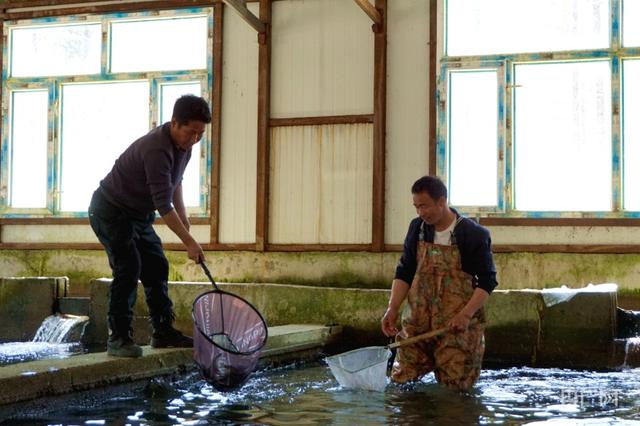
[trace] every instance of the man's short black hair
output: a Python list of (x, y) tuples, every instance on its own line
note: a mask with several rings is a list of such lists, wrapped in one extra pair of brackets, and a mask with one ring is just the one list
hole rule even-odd
[(191, 121), (199, 121), (207, 124), (211, 122), (211, 113), (207, 103), (204, 98), (190, 94), (186, 94), (177, 99), (174, 105), (172, 118), (176, 120), (179, 125), (184, 125)]
[(423, 176), (414, 182), (411, 189), (412, 194), (416, 194), (425, 192), (429, 195), (431, 199), (438, 201), (442, 197), (447, 198), (447, 189), (441, 179), (435, 176)]

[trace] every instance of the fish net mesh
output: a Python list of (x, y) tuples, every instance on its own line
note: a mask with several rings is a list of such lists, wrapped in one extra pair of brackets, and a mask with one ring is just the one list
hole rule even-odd
[(266, 342), (267, 338), (267, 326), (259, 312), (249, 303), (243, 299), (232, 294), (217, 290), (202, 294), (194, 301), (193, 308), (194, 330), (194, 358), (204, 377), (212, 386), (221, 391), (227, 391), (239, 388), (246, 382), (256, 366), (260, 356), (260, 351)]

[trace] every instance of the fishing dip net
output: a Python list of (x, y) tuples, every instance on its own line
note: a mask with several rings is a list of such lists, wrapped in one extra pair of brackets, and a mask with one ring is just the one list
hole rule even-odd
[(201, 262), (215, 289), (199, 295), (194, 302), (192, 311), (194, 323), (194, 358), (203, 376), (212, 386), (221, 391), (229, 391), (239, 388), (246, 382), (256, 366), (260, 356), (260, 351), (266, 342), (268, 333), (266, 324), (260, 313), (249, 302), (238, 296), (218, 289), (205, 265)]

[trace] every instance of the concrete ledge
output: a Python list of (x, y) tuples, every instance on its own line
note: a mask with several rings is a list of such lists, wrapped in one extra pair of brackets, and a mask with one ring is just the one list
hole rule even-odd
[(586, 292), (577, 294), (569, 301), (546, 307), (541, 311), (540, 332), (538, 343), (538, 352), (534, 365), (542, 367), (595, 368), (617, 367), (622, 364), (614, 364), (612, 360), (613, 350), (613, 342), (616, 332), (616, 292)]
[[(193, 366), (193, 349), (156, 349), (143, 345), (143, 356), (139, 358), (120, 358), (110, 357), (104, 352), (79, 355), (64, 359), (35, 361), (8, 365), (0, 368), (0, 405), (9, 404), (43, 397), (96, 388), (185, 371)], [(313, 349), (319, 350), (333, 341), (341, 331), (339, 327), (327, 327), (315, 325), (290, 325), (269, 328), (269, 340), (261, 356), (261, 363), (285, 362), (299, 359), (299, 351)]]
[[(556, 290), (496, 290), (489, 299), (486, 308), (488, 323), (486, 331), (486, 360), (488, 364), (507, 366), (520, 365), (600, 369), (617, 367), (613, 358), (612, 342), (615, 335), (616, 313), (616, 291), (577, 291), (572, 297), (553, 305), (545, 303)], [(389, 290), (354, 289), (259, 283), (244, 284), (222, 283), (220, 287), (247, 300), (257, 308), (270, 326), (291, 323), (339, 324), (343, 326), (342, 349), (382, 344), (386, 341), (380, 330), (380, 321), (388, 304)], [(212, 289), (210, 283), (170, 282), (169, 292), (174, 304), (177, 328), (188, 334), (193, 333), (191, 311), (193, 301), (201, 294)], [(107, 336), (106, 319), (109, 279), (92, 280), (91, 316), (93, 320), (87, 330), (89, 342), (104, 346)], [(143, 345), (149, 341), (149, 328), (142, 286), (139, 286), (138, 301), (135, 308), (134, 337)], [(566, 292), (559, 290), (560, 296)]]
[(486, 345), (485, 361), (498, 365), (527, 365), (539, 367), (584, 368), (603, 369), (620, 367), (615, 355), (613, 343), (616, 326), (616, 291), (591, 291), (577, 292), (568, 300), (553, 304), (545, 304), (543, 294), (540, 290), (508, 290), (494, 292), (490, 298), (487, 307), (488, 326), (485, 333)]
[(342, 331), (342, 327), (338, 326), (323, 326), (300, 324), (277, 326), (269, 328), (269, 334), (267, 342), (262, 351), (262, 357), (267, 358), (279, 356), (279, 357), (299, 351), (306, 350), (312, 348), (320, 348), (319, 343), (323, 346), (331, 343), (339, 337)]
[(62, 297), (58, 299), (58, 311), (64, 314), (79, 315), (88, 316), (90, 312), (90, 301), (88, 297)]
[(487, 304), (486, 310), (488, 327), (485, 332), (486, 345), (485, 360), (497, 364), (507, 363), (529, 365), (535, 363), (540, 325), (540, 313), (543, 309), (544, 304), (540, 292), (536, 290), (530, 290), (501, 291), (497, 290), (492, 293)]

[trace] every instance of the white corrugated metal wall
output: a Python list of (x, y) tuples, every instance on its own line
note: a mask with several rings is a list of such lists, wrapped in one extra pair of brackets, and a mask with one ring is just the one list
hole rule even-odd
[[(256, 33), (230, 7), (225, 7), (223, 42), (223, 79), (222, 92), (220, 174), (219, 223), (219, 241), (223, 243), (255, 243), (256, 207), (257, 117), (258, 58), (258, 46)], [(254, 14), (258, 13), (257, 3), (251, 3), (247, 5)]]
[(428, 174), (429, 154), (429, 122), (428, 118), (429, 102), (429, 0), (390, 1), (388, 6), (387, 115), (385, 213), (385, 243), (390, 244), (402, 244), (410, 221), (415, 215), (410, 190), (411, 185), (419, 177)]
[[(372, 124), (332, 125), (273, 128), (271, 134), (269, 237), (270, 243), (369, 243), (371, 239), (372, 165)], [(272, 77), (272, 91), (271, 114), (273, 118), (367, 114), (373, 113), (373, 37), (370, 20), (354, 2), (339, 0), (305, 0), (273, 2)]]
[(296, 243), (358, 243), (365, 244), (371, 242), (372, 172), (372, 124), (353, 124), (345, 125), (301, 126), (272, 128), (270, 214), (270, 242), (287, 244)]

